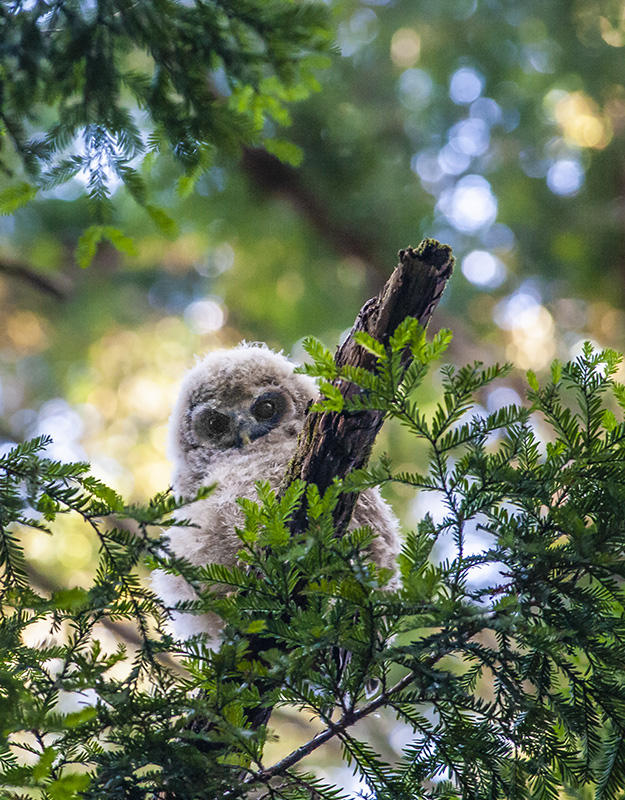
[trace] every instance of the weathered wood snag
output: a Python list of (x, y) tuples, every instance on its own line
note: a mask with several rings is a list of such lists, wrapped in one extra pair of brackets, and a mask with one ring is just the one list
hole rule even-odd
[[(425, 239), (415, 248), (409, 248), (399, 251), (399, 263), (378, 296), (370, 299), (363, 305), (347, 338), (337, 349), (335, 360), (338, 366), (351, 365), (374, 370), (376, 357), (355, 342), (354, 333), (362, 330), (386, 345), (398, 325), (407, 317), (415, 317), (422, 326), (426, 326), (440, 300), (454, 264), (451, 248), (432, 239)], [(317, 485), (321, 493), (329, 487), (335, 478), (343, 478), (350, 472), (365, 465), (369, 458), (373, 444), (383, 422), (383, 411), (344, 412), (309, 413), (295, 454), (283, 482), (284, 487), (297, 478)], [(345, 530), (351, 517), (356, 498), (354, 494), (343, 494), (340, 499), (334, 514), (338, 532)], [(290, 525), (294, 532), (304, 529), (307, 512), (303, 506)], [(338, 380), (337, 385), (346, 398), (361, 390), (351, 384)]]

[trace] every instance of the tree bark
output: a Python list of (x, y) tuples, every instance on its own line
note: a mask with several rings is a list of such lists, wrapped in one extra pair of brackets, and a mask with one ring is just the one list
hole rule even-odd
[[(376, 357), (355, 342), (354, 333), (364, 331), (386, 345), (398, 325), (407, 317), (414, 317), (425, 328), (439, 302), (453, 268), (454, 260), (450, 248), (432, 239), (424, 239), (416, 249), (410, 247), (399, 252), (399, 263), (378, 296), (370, 299), (363, 305), (347, 338), (337, 349), (335, 361), (338, 366), (352, 365), (374, 370)], [(322, 494), (336, 478), (343, 478), (350, 472), (365, 465), (369, 458), (373, 444), (383, 422), (384, 414), (379, 411), (360, 411), (356, 412), (326, 412), (309, 414), (295, 454), (284, 477), (283, 488), (297, 478), (317, 485)], [(356, 499), (355, 494), (341, 494), (334, 515), (337, 531), (344, 531), (349, 523)], [(303, 506), (291, 521), (292, 532), (302, 531), (306, 523), (306, 510)], [(351, 384), (338, 380), (337, 385), (346, 398), (361, 390)]]

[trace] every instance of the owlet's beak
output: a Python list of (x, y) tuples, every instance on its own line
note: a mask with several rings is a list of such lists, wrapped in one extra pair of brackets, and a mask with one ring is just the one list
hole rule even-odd
[(232, 414), (234, 433), (234, 446), (238, 448), (249, 445), (252, 440), (251, 437), (251, 429), (254, 421), (250, 419), (245, 414), (237, 413)]

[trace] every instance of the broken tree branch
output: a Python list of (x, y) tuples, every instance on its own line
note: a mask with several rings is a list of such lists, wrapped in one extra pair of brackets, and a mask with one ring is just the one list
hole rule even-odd
[[(338, 366), (352, 365), (371, 370), (375, 369), (375, 357), (355, 342), (353, 333), (363, 330), (386, 345), (398, 325), (407, 317), (414, 317), (425, 328), (439, 302), (454, 264), (451, 248), (432, 239), (424, 239), (417, 248), (408, 248), (399, 252), (399, 263), (378, 296), (367, 301), (360, 310), (349, 336), (337, 350), (335, 360)], [(342, 479), (350, 472), (365, 465), (384, 418), (383, 411), (342, 412), (309, 413), (298, 443), (298, 448), (283, 480), (283, 491), (295, 479), (316, 484), (322, 494), (336, 478)], [(356, 499), (355, 493), (345, 493), (340, 496), (334, 513), (338, 535), (347, 528)], [(271, 638), (258, 634), (249, 637), (249, 652), (254, 657), (277, 645)], [(272, 711), (271, 707), (246, 708), (248, 720), (254, 729), (266, 723)], [(303, 503), (290, 521), (292, 533), (302, 532), (307, 525), (306, 508)], [(359, 389), (351, 384), (339, 380), (338, 385), (347, 398)]]
[[(354, 333), (364, 331), (386, 345), (398, 325), (407, 317), (414, 317), (425, 328), (439, 302), (453, 268), (454, 259), (450, 248), (432, 239), (424, 239), (417, 248), (408, 248), (399, 252), (399, 264), (377, 297), (371, 299), (363, 305), (347, 338), (337, 350), (335, 361), (338, 366), (352, 365), (374, 371), (376, 357), (355, 342)], [(362, 467), (367, 463), (374, 442), (383, 422), (384, 412), (367, 410), (355, 412), (326, 412), (309, 414), (294, 457), (284, 478), (283, 488), (296, 479), (316, 484), (322, 494), (336, 478), (342, 479), (353, 470)], [(334, 515), (338, 532), (345, 530), (349, 522), (356, 499), (355, 494), (341, 494)], [(302, 531), (306, 521), (306, 508), (301, 508), (291, 524), (293, 532)], [(337, 385), (347, 399), (360, 389), (352, 384), (338, 380)]]

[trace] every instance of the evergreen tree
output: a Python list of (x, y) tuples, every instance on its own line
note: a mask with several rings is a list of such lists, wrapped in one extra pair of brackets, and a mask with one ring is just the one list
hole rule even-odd
[[(303, 759), (329, 741), (341, 742), (345, 762), (360, 774), (369, 798), (620, 798), (625, 787), (623, 609), (624, 387), (615, 380), (620, 355), (586, 345), (578, 359), (554, 365), (546, 386), (528, 372), (529, 408), (509, 407), (485, 416), (476, 401), (507, 367), (442, 367), (442, 395), (433, 415), (423, 413), (414, 395), (450, 339), (444, 332), (429, 345), (414, 321), (406, 321), (386, 346), (361, 334), (359, 343), (377, 358), (374, 371), (335, 366), (331, 354), (313, 339), (306, 343), (327, 396), (319, 407), (351, 415), (376, 409), (406, 428), (422, 472), (395, 470), (390, 457), (350, 475), (324, 493), (296, 481), (277, 497), (261, 480), (257, 502), (245, 501), (239, 567), (194, 567), (168, 553), (166, 533), (178, 501), (165, 492), (144, 506), (131, 505), (89, 473), (88, 465), (47, 459), (42, 436), (0, 455), (0, 777), (3, 798), (339, 798), (346, 793), (313, 775)], [(383, 15), (357, 8), (339, 34), (347, 53), (329, 84), (345, 96), (344, 75), (357, 76), (356, 100), (322, 125), (312, 103), (299, 119), (297, 140), (320, 153), (305, 178), (280, 166), (263, 151), (246, 151), (245, 169), (265, 190), (284, 194), (342, 255), (365, 260), (368, 281), (383, 246), (352, 235), (376, 207), (398, 203), (397, 224), (414, 228), (415, 217), (455, 223), (449, 188), (477, 185), (492, 202), (488, 180), (461, 172), (484, 172), (501, 185), (501, 209), (547, 274), (563, 260), (585, 277), (597, 262), (612, 262), (619, 221), (607, 212), (586, 239), (571, 234), (569, 198), (581, 188), (590, 161), (598, 191), (585, 208), (607, 208), (615, 196), (612, 152), (617, 152), (623, 112), (620, 59), (624, 23), (615, 7), (588, 11), (557, 0), (510, 9), (506, 3), (421, 3), (416, 11), (392, 3), (375, 46), (386, 53), (385, 71), (362, 44), (374, 40)], [(120, 181), (164, 233), (173, 234), (176, 225), (153, 199), (153, 173), (185, 199), (219, 154), (254, 143), (295, 164), (301, 151), (276, 136), (275, 127), (290, 121), (286, 106), (318, 87), (313, 73), (330, 47), (324, 6), (278, 0), (35, 2), (0, 2), (0, 167), (9, 184), (0, 193), (0, 213), (12, 214), (43, 188), (55, 188), (81, 174), (96, 221), (80, 239), (76, 260), (86, 267), (102, 238), (130, 254), (135, 246), (112, 218), (111, 187)], [(389, 482), (440, 497), (446, 511), (440, 520), (426, 514), (406, 536), (399, 589), (366, 556), (373, 532), (363, 529), (338, 537), (332, 514), (342, 494)], [(99, 564), (89, 585), (44, 592), (34, 579), (21, 543), (26, 530), (56, 537), (66, 515), (80, 522), (99, 542)], [(178, 642), (168, 633), (166, 609), (147, 587), (144, 564), (183, 574), (200, 596), (180, 610), (218, 613), (225, 622), (223, 644), (214, 652), (200, 639)], [(264, 755), (269, 730), (252, 711), (299, 707), (322, 724), (321, 732), (273, 764)], [(413, 733), (400, 760), (392, 760), (360, 735), (357, 723), (381, 712), (394, 716)], [(36, 270), (9, 263), (4, 268), (61, 299), (64, 291)], [(254, 241), (254, 223), (245, 234), (239, 198), (250, 194), (235, 183), (230, 197), (241, 242)], [(464, 230), (463, 249), (497, 246), (489, 227)], [(249, 283), (254, 307), (258, 306), (258, 263), (250, 258), (250, 281), (238, 270), (236, 288)], [(105, 633), (122, 623), (133, 645), (110, 650)], [(457, 75), (473, 82), (478, 105), (450, 90)], [(423, 182), (401, 188), (409, 160)], [(348, 401), (333, 387), (336, 380), (359, 389)], [(461, 27), (467, 40), (464, 52), (448, 46)], [(390, 90), (372, 91), (373, 79), (383, 72)], [(292, 535), (292, 519), (304, 508), (304, 526)], [(355, 202), (367, 182), (375, 202)], [(441, 200), (435, 216), (423, 186)], [(417, 68), (422, 39), (431, 51)], [(452, 149), (463, 163), (440, 162)], [(377, 102), (361, 115), (364, 94)], [(396, 87), (404, 110), (395, 120)], [(392, 147), (381, 149), (378, 128)]]
[[(552, 366), (552, 379), (543, 387), (528, 373), (530, 408), (508, 406), (486, 416), (475, 413), (475, 394), (506, 372), (506, 367), (442, 367), (443, 393), (434, 415), (426, 419), (413, 394), (451, 339), (445, 331), (428, 343), (414, 319), (399, 326), (387, 348), (361, 333), (359, 343), (377, 356), (375, 372), (337, 367), (318, 341), (307, 342), (314, 364), (305, 369), (327, 381), (339, 378), (362, 389), (347, 402), (332, 394), (322, 403), (351, 414), (377, 408), (406, 427), (429, 462), (422, 474), (395, 472), (389, 457), (335, 485), (321, 497), (315, 487), (295, 482), (279, 498), (259, 481), (257, 502), (245, 501), (239, 567), (196, 567), (168, 556), (166, 537), (158, 534), (177, 502), (165, 494), (146, 507), (127, 507), (117, 495), (89, 475), (85, 464), (63, 464), (45, 459), (42, 439), (17, 447), (0, 460), (2, 494), (0, 540), (3, 610), (0, 622), (0, 717), (2, 721), (2, 780), (6, 797), (24, 797), (37, 787), (45, 798), (338, 798), (346, 795), (299, 766), (306, 755), (333, 738), (341, 742), (345, 761), (361, 773), (370, 798), (555, 798), (564, 790), (580, 798), (592, 788), (597, 798), (619, 798), (625, 784), (623, 615), (625, 462), (623, 458), (625, 387), (614, 380), (621, 356), (586, 345), (577, 360)], [(391, 481), (442, 496), (446, 515), (437, 521), (427, 514), (407, 536), (400, 562), (402, 588), (388, 591), (389, 574), (368, 561), (366, 551), (373, 532), (363, 529), (336, 538), (331, 512), (340, 494)], [(89, 589), (66, 588), (47, 598), (30, 586), (19, 540), (20, 526), (53, 527), (58, 514), (76, 513), (100, 538), (100, 565)], [(187, 611), (216, 611), (226, 623), (222, 647), (211, 652), (200, 639), (175, 642), (163, 627), (168, 614), (136, 573), (145, 556), (154, 565), (182, 574), (198, 589), (200, 600), (178, 606)], [(273, 765), (262, 759), (267, 728), (252, 729), (245, 709), (286, 704), (302, 707), (322, 721), (323, 732)], [(356, 722), (385, 708), (414, 731), (400, 761), (392, 764), (353, 731)], [(136, 653), (108, 652), (99, 644), (98, 625), (104, 620), (133, 620), (140, 637)], [(307, 524), (302, 534), (290, 535), (289, 520), (306, 496)], [(66, 713), (60, 701), (69, 694), (84, 697), (83, 709)], [(49, 628), (48, 644), (32, 642), (33, 625)], [(444, 540), (453, 552), (442, 560), (433, 555)], [(479, 550), (466, 542), (477, 531), (483, 539)], [(182, 659), (183, 673), (165, 657), (168, 652)], [(210, 591), (216, 583), (234, 590), (227, 595)], [(260, 638), (268, 643), (261, 653), (249, 649)]]

